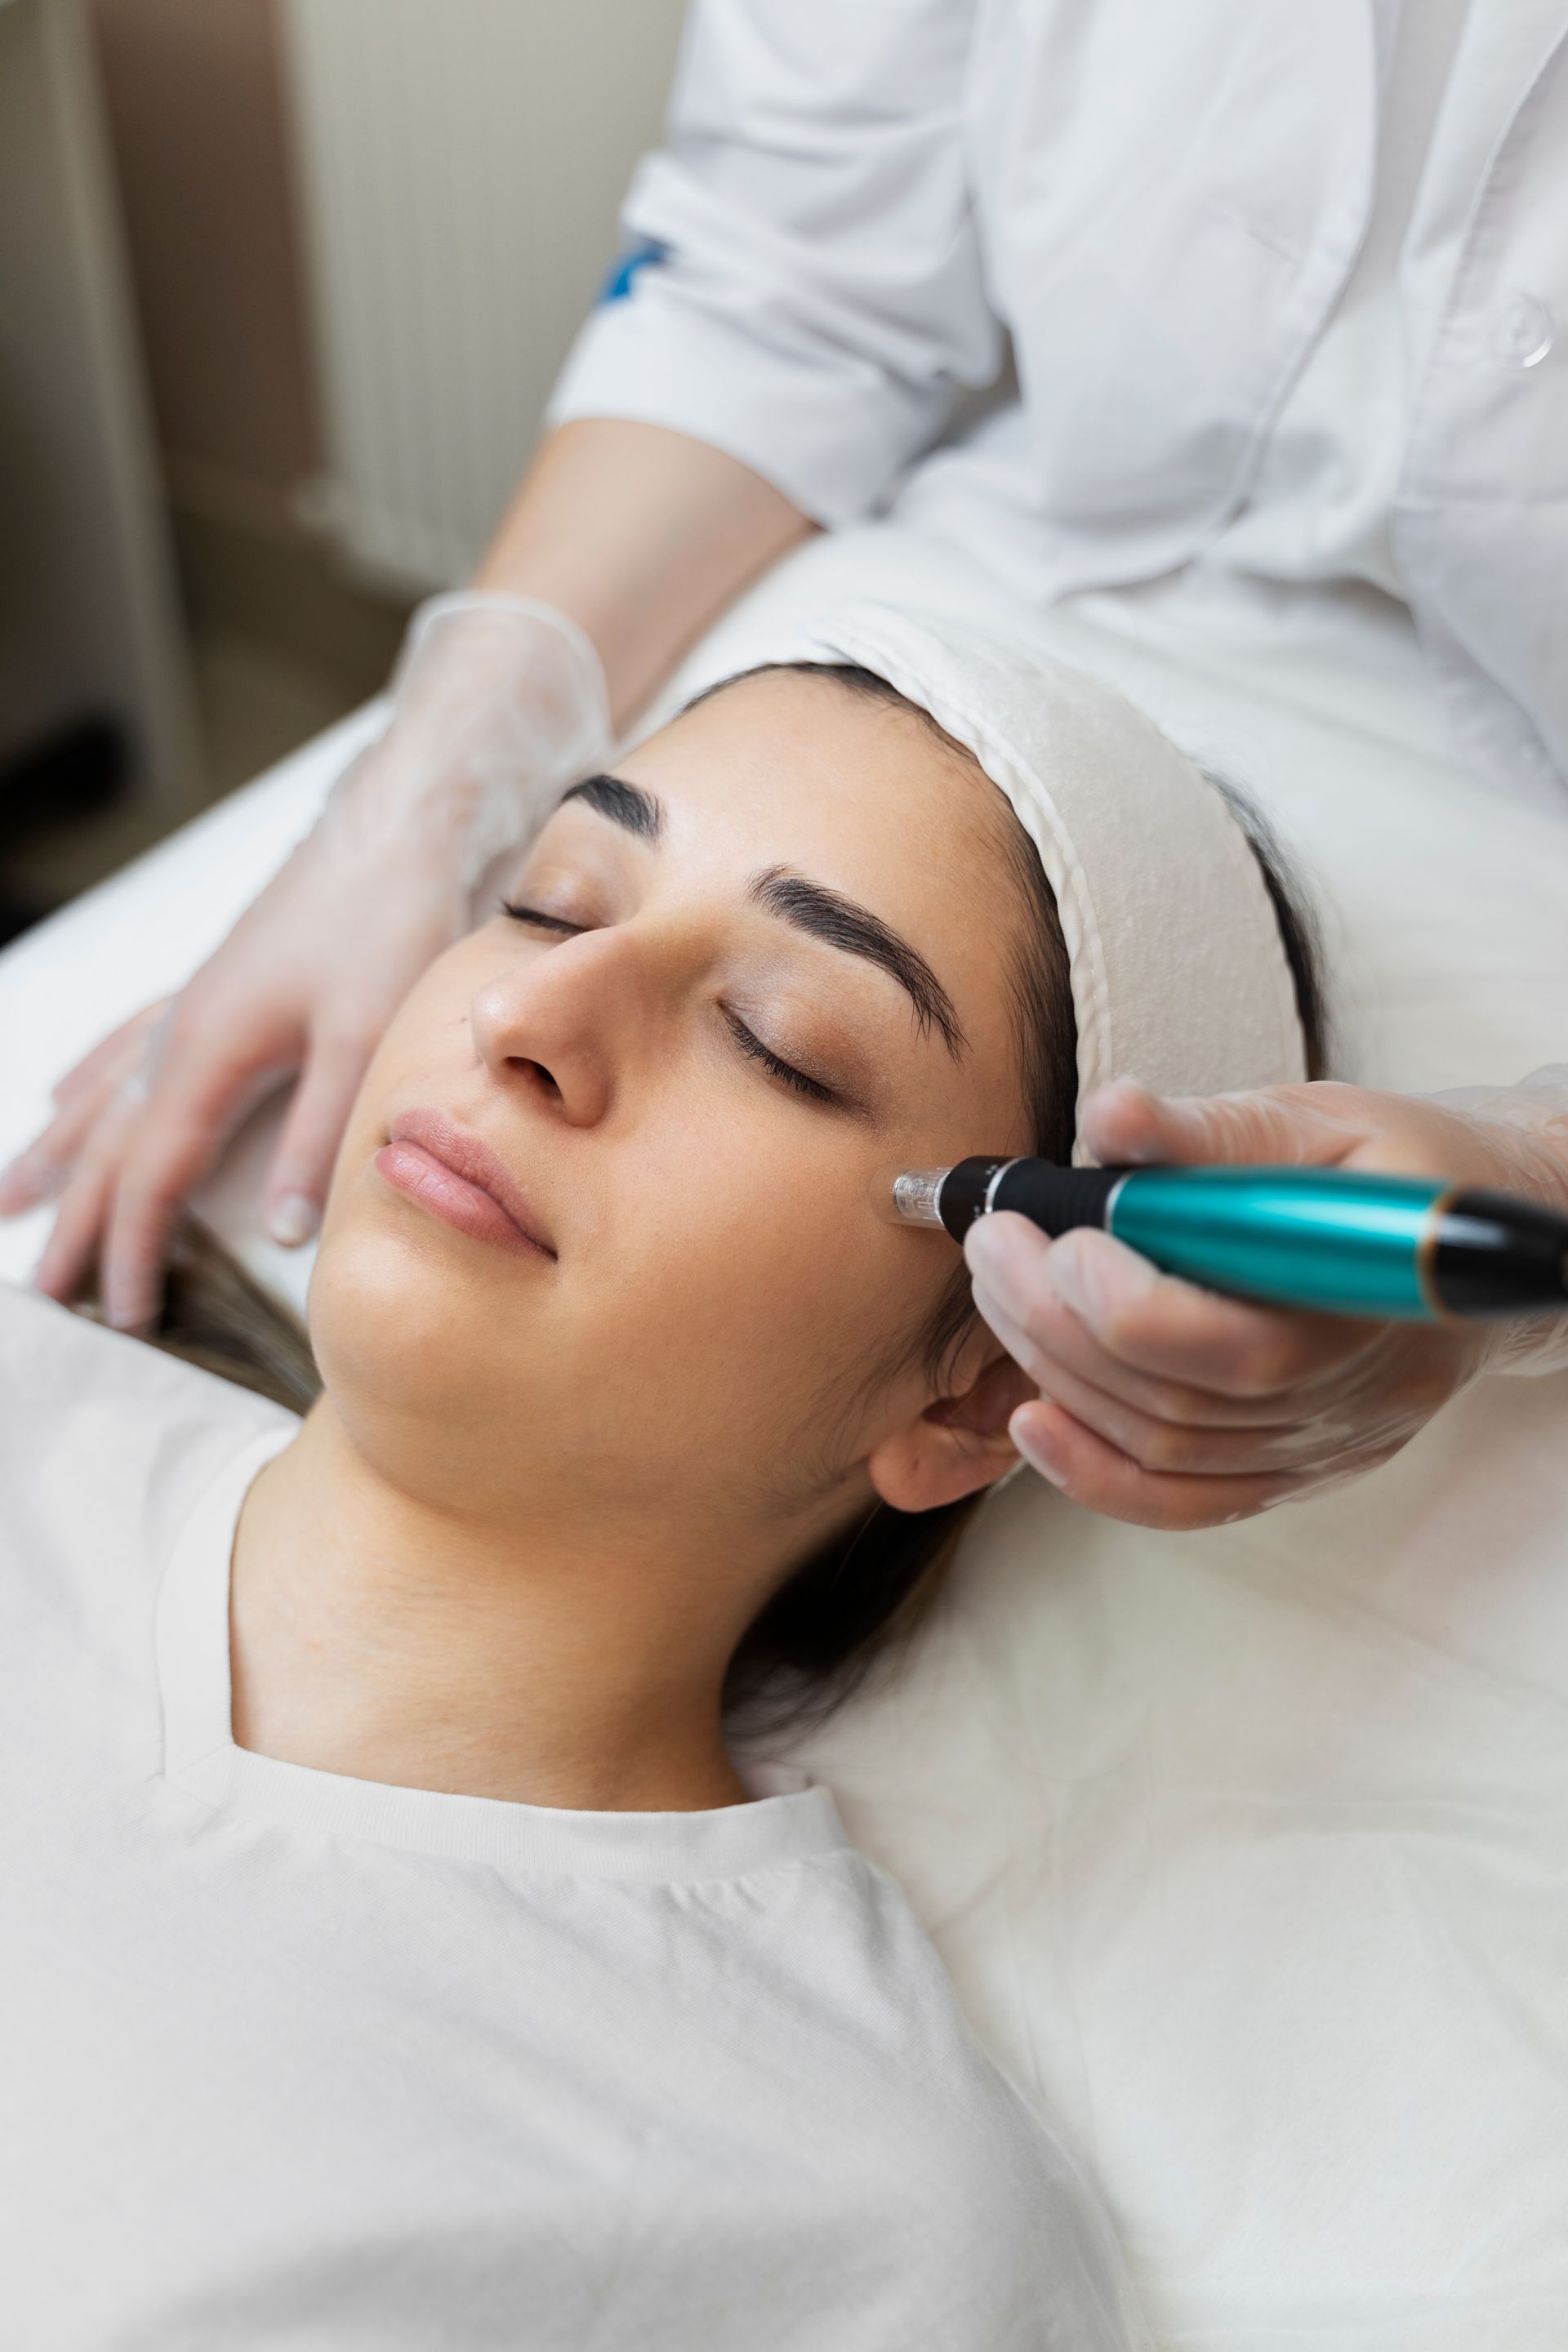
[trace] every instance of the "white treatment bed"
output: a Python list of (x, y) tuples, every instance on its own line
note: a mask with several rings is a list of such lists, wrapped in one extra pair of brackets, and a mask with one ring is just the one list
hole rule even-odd
[[(1389, 1467), (1337, 1494), (1221, 1531), (1175, 1538), (1096, 1521), (1025, 1477), (993, 1503), (903, 1680), (864, 1696), (796, 1751), (835, 1786), (852, 1832), (902, 1880), (936, 1937), (977, 2029), (1099, 2171), (1161, 2346), (1205, 2352), (1561, 2352), (1568, 2343), (1568, 1379), (1492, 1381), (1463, 1399)], [(1416, 650), (1401, 618), (1376, 596), (1232, 595), (1190, 586), (1079, 600), (1035, 625), (1066, 654), (1118, 678), (1197, 755), (1252, 789), (1295, 852), (1323, 908), (1342, 1075), (1415, 1090), (1512, 1078), (1568, 1053), (1568, 794), (1527, 800), (1462, 775), (1449, 761)], [(308, 823), (333, 773), (380, 722), (375, 710), (353, 719), (0, 956), (0, 1150), (36, 1129), (52, 1078), (124, 1012), (181, 981)], [(861, 593), (1019, 622), (998, 592), (946, 550), (881, 525), (813, 545), (782, 569), (712, 635), (664, 700), (770, 651), (782, 619)], [(298, 1298), (308, 1265), (259, 1239), (252, 1203), (266, 1115), (206, 1196), (206, 1210), (262, 1276)], [(43, 1214), (0, 1228), (0, 1274), (23, 1275), (47, 1229)]]

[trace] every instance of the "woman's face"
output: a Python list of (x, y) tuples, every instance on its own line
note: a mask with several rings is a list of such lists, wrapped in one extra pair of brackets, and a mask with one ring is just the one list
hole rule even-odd
[(910, 714), (821, 678), (778, 672), (744, 680), (680, 718), (623, 761), (616, 784), (580, 787), (548, 821), (510, 889), (514, 905), (441, 956), (404, 1003), (365, 1076), (338, 1161), (310, 1297), (312, 1333), (330, 1393), (358, 1443), (457, 1507), (548, 1510), (556, 1493), (635, 1528), (674, 1512), (797, 1533), (869, 1498), (877, 1447), (932, 1404), (918, 1334), (960, 1262), (945, 1235), (888, 1225), (868, 1195), (877, 1171), (1026, 1149), (1006, 974), (1020, 918), (999, 844), (1006, 813), (994, 787)]

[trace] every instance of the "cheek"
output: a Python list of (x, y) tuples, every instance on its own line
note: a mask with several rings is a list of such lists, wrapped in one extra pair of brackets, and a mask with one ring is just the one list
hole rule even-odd
[(430, 967), (390, 1022), (356, 1095), (334, 1168), (309, 1295), (310, 1338), (324, 1377), (343, 1403), (353, 1394), (394, 1405), (471, 1412), (476, 1396), (505, 1394), (507, 1317), (517, 1308), (515, 1263), (465, 1255), (443, 1228), (426, 1224), (416, 1211), (390, 1197), (371, 1167), (395, 1102), (406, 1097), (411, 1081), (428, 1077), (438, 1090), (444, 1078), (473, 1065), (468, 1018), (474, 983), (462, 968), (464, 943)]
[(934, 1302), (955, 1256), (944, 1238), (896, 1231), (874, 1214), (867, 1190), (878, 1155), (864, 1135), (803, 1135), (770, 1150), (768, 1123), (715, 1127), (700, 1141), (689, 1128), (640, 1136), (635, 1202), (623, 1199), (594, 1265), (584, 1265), (577, 1336), (599, 1359), (594, 1384), (607, 1413), (647, 1422), (664, 1413), (677, 1427), (740, 1444), (811, 1427), (829, 1405), (841, 1412)]
[(360, 1453), (394, 1483), (468, 1508), (478, 1496), (510, 1494), (537, 1455), (521, 1433), (533, 1430), (549, 1454), (559, 1456), (563, 1433), (548, 1351), (537, 1343), (538, 1301), (493, 1278), (489, 1265), (460, 1263), (439, 1228), (427, 1234), (397, 1215), (358, 1214), (353, 1195), (345, 1216), (324, 1233), (310, 1290), (309, 1324), (315, 1356), (336, 1412)]
[(492, 1390), (505, 1368), (496, 1362), (484, 1284), (462, 1277), (443, 1233), (423, 1231), (413, 1218), (351, 1192), (324, 1231), (309, 1292), (310, 1338), (324, 1378), (341, 1399), (353, 1393), (391, 1404), (416, 1400), (426, 1408), (456, 1410), (476, 1387)]

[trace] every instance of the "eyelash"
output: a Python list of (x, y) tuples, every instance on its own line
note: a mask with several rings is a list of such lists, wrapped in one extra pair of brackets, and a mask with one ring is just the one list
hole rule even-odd
[[(724, 1016), (741, 1051), (804, 1098), (832, 1105), (839, 1099), (833, 1090), (795, 1067), (767, 1047), (734, 1013), (724, 1007)], [(578, 936), (587, 926), (574, 924), (526, 905), (502, 898), (500, 908), (509, 919), (565, 937)]]
[(811, 1078), (766, 1047), (736, 1015), (725, 1008), (725, 1018), (742, 1051), (801, 1096), (823, 1104), (835, 1104), (838, 1098), (832, 1089)]
[(527, 925), (550, 930), (563, 936), (576, 936), (586, 927), (571, 923), (524, 904), (502, 898), (500, 903), (500, 911), (512, 919)]

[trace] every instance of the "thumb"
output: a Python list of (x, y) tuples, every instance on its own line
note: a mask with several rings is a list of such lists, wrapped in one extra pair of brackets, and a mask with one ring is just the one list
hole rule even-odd
[(1359, 1126), (1331, 1115), (1311, 1086), (1287, 1087), (1205, 1097), (1163, 1097), (1134, 1080), (1120, 1080), (1098, 1090), (1085, 1107), (1081, 1127), (1086, 1146), (1102, 1165), (1174, 1164), (1331, 1165), (1346, 1159), (1366, 1138)]

